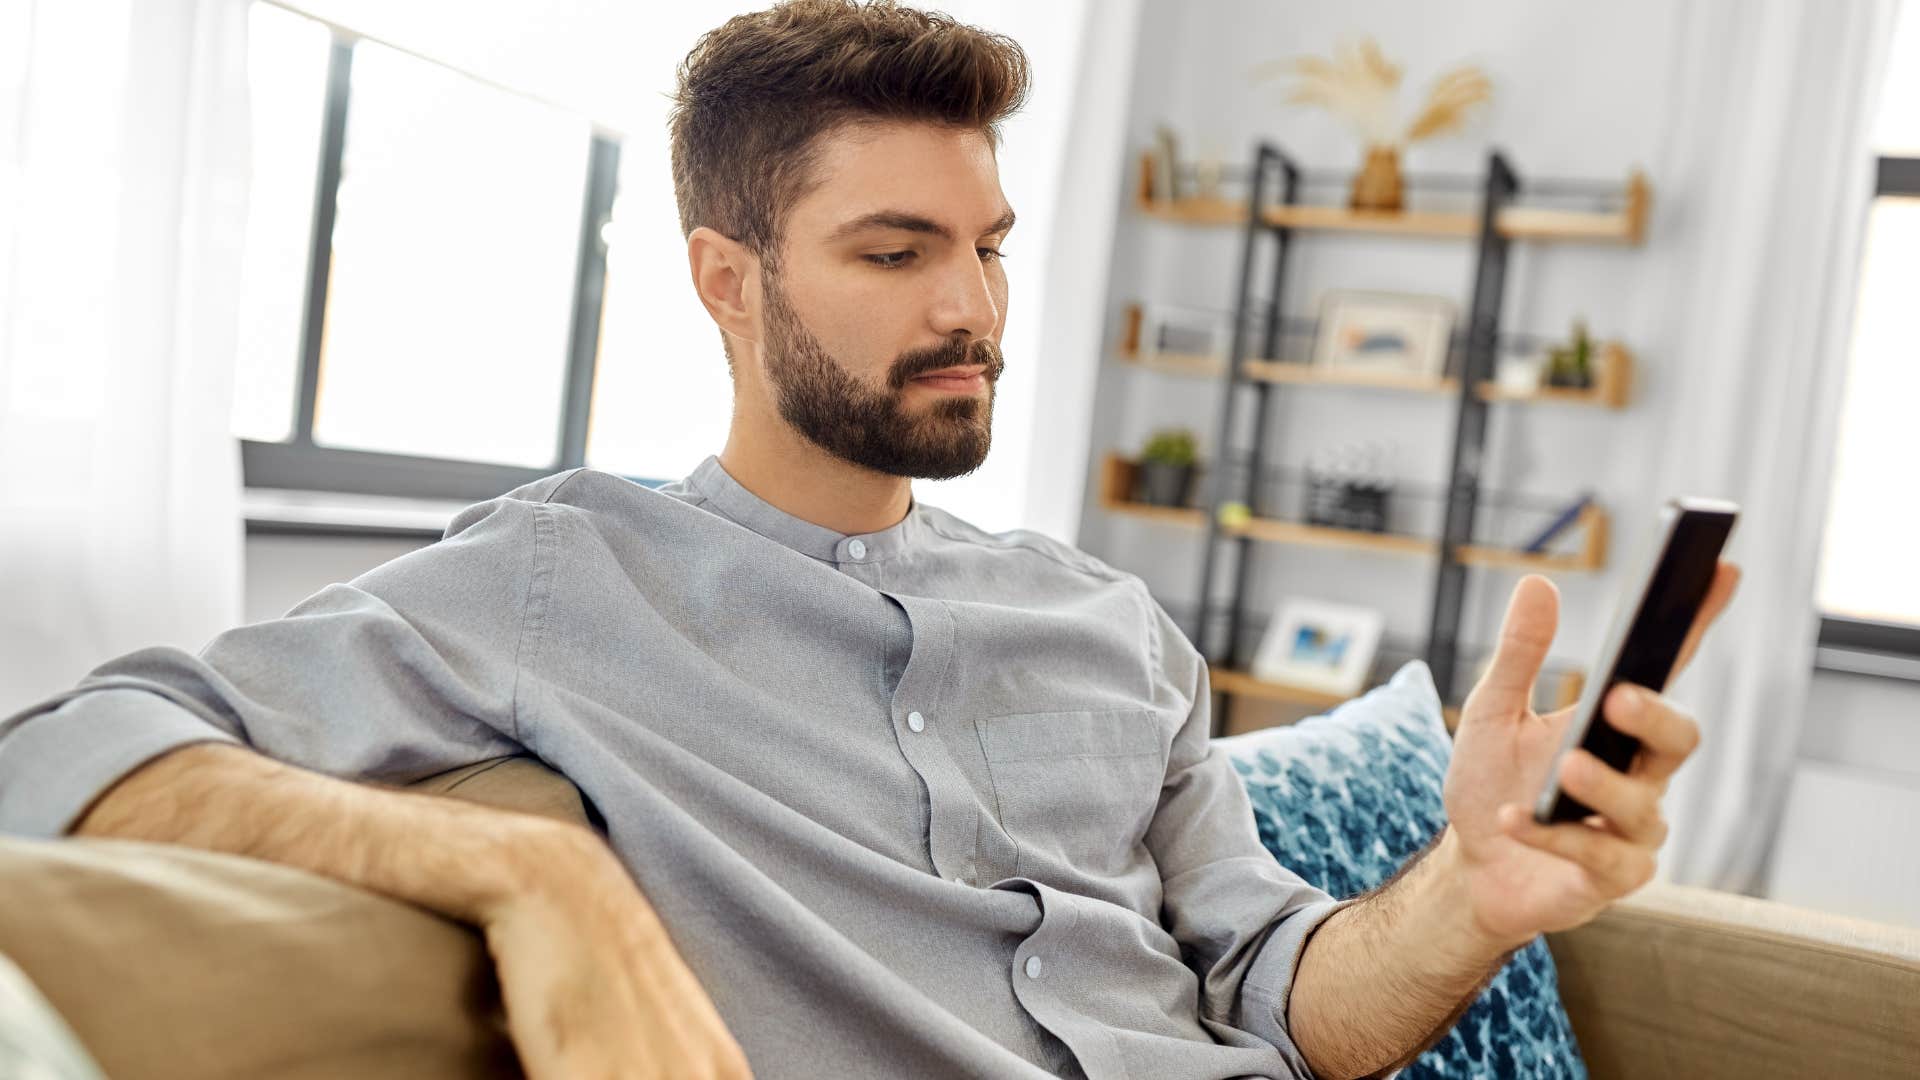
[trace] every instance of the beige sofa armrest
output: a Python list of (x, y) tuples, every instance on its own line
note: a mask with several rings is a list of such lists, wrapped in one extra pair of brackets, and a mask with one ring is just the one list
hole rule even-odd
[(1920, 930), (1880, 925), (1729, 893), (1657, 883), (1616, 904), (1587, 926), (1549, 936), (1564, 1002), (1593, 1078), (1681, 1076), (1696, 1080), (1769, 1076), (1840, 1076), (1894, 1080), (1920, 1076)]
[[(173, 846), (109, 840), (30, 841), (0, 837), (0, 955), (11, 957), (53, 1004), (109, 1075), (186, 1080), (234, 1078), (402, 1078), (519, 1076), (518, 1063), (505, 1035), (490, 957), (478, 933), (420, 909), (280, 865)], [(590, 819), (575, 785), (530, 757), (489, 760), (419, 781), (415, 790), (586, 825)]]

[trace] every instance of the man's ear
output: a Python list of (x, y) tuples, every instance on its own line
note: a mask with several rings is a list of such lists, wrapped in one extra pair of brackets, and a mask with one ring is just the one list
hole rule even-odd
[(740, 243), (709, 227), (702, 226), (692, 231), (687, 238), (690, 273), (699, 298), (722, 331), (735, 338), (751, 342), (758, 341), (758, 285), (754, 278), (758, 268), (758, 259)]

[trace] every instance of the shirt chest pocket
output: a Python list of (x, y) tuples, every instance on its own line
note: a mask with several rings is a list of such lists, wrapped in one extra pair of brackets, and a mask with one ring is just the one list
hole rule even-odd
[(989, 770), (1001, 824), (1018, 846), (1017, 875), (1044, 879), (1062, 871), (1116, 876), (1146, 856), (1139, 848), (1156, 807), (1164, 775), (1166, 750), (1155, 716), (1145, 709), (1021, 714), (976, 720), (976, 726)]

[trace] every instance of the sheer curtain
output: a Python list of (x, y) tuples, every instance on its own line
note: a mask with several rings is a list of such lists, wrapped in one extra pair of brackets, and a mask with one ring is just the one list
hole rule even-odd
[(1815, 583), (1861, 242), (1873, 187), (1871, 125), (1896, 6), (1892, 0), (1839, 4), (1748, 3), (1743, 0), (1704, 0), (1675, 8), (1678, 72), (1673, 129), (1654, 176), (1670, 178), (1650, 235), (1674, 239), (1657, 252), (1641, 298), (1658, 341), (1671, 350), (1670, 381), (1655, 396), (1668, 404), (1660, 429), (1668, 434), (1647, 489), (1729, 497), (1744, 507), (1729, 553), (1747, 571), (1739, 595), (1697, 660), (1671, 692), (1701, 715), (1704, 745), (1677, 777), (1667, 804), (1674, 828), (1663, 870), (1681, 882), (1744, 890), (1756, 887), (1800, 741), (1817, 630)]
[(141, 646), (164, 643), (194, 648), (239, 618), (242, 567), (238, 456), (228, 426), (248, 183), (246, 0), (13, 0), (0, 6), (0, 716), (71, 683), (100, 661)]

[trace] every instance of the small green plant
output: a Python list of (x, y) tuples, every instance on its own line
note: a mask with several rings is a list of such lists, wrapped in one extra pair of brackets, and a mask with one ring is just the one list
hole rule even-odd
[(1592, 384), (1592, 360), (1593, 346), (1584, 320), (1575, 320), (1572, 343), (1550, 350), (1546, 381), (1549, 385), (1585, 388)]
[(1153, 463), (1174, 466), (1192, 466), (1196, 459), (1195, 439), (1191, 431), (1182, 428), (1160, 430), (1151, 436), (1141, 455), (1141, 463)]

